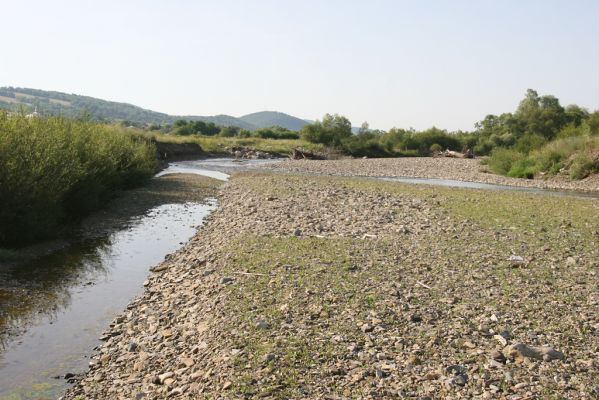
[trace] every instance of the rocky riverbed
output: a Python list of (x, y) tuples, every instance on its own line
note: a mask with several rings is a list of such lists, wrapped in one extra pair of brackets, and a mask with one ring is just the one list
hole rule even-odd
[(435, 158), (427, 157), (424, 158), (354, 159), (328, 160), (288, 160), (282, 163), (272, 164), (268, 168), (289, 172), (349, 176), (402, 177), (448, 179), (461, 181), (534, 188), (561, 190), (572, 190), (590, 192), (599, 192), (599, 173), (582, 180), (571, 180), (565, 176), (540, 177), (536, 179), (526, 179), (512, 178), (494, 174), (489, 172), (487, 167), (481, 164), (479, 159)]
[[(103, 335), (104, 344), (92, 361), (89, 372), (64, 396), (68, 399), (245, 398), (289, 399), (478, 398), (530, 399), (543, 398), (594, 399), (599, 393), (599, 203), (595, 200), (494, 192), (410, 185), (355, 178), (308, 176), (248, 172), (235, 174), (218, 195), (220, 205), (192, 241), (154, 268), (141, 296), (135, 299)], [(286, 167), (302, 166), (309, 164), (291, 162)], [(372, 166), (366, 159), (358, 165)]]

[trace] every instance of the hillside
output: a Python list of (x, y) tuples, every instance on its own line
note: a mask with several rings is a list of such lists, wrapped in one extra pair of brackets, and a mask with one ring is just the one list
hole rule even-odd
[(93, 119), (113, 121), (130, 121), (136, 123), (150, 124), (171, 123), (174, 118), (166, 114), (144, 109), (127, 103), (113, 102), (86, 96), (50, 91), (23, 88), (1, 87), (0, 92), (0, 108), (15, 110), (22, 106), (31, 111), (36, 108), (40, 114), (57, 115), (63, 115), (69, 117), (78, 117), (88, 112)]
[(194, 120), (200, 120), (222, 126), (235, 126), (249, 130), (276, 125), (282, 126), (292, 130), (298, 130), (307, 122), (303, 120), (284, 113), (266, 111), (249, 114), (239, 118), (222, 114), (214, 116), (177, 116), (150, 110), (126, 103), (109, 101), (87, 96), (35, 89), (26, 88), (0, 87), (0, 109), (17, 110), (22, 107), (29, 112), (36, 109), (41, 115), (63, 115), (69, 117), (78, 117), (88, 113), (93, 119), (103, 121), (127, 121), (134, 124), (170, 124), (179, 119)]
[(242, 116), (239, 119), (244, 121), (258, 128), (270, 127), (276, 125), (286, 128), (293, 131), (299, 131), (302, 127), (308, 123), (307, 121), (284, 113), (273, 111), (263, 111)]

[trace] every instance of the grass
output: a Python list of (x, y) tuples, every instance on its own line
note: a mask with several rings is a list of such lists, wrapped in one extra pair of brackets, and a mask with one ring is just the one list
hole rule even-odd
[(286, 155), (290, 154), (296, 148), (303, 148), (312, 151), (323, 151), (324, 147), (318, 144), (314, 144), (300, 139), (272, 139), (251, 137), (251, 138), (226, 137), (210, 136), (180, 136), (161, 134), (153, 134), (152, 136), (157, 142), (174, 143), (197, 143), (206, 153), (223, 154), (227, 153), (225, 149), (233, 147), (250, 147), (260, 151), (277, 154)]
[(28, 118), (22, 114), (12, 115), (0, 112), (0, 205), (0, 244), (20, 244), (55, 235), (64, 223), (102, 206), (114, 191), (139, 184), (153, 175), (157, 163), (155, 148), (145, 139), (129, 134), (126, 130), (115, 126), (58, 117), (40, 118)]
[[(431, 221), (444, 221), (445, 233), (422, 233), (420, 237), (399, 235), (389, 232), (370, 240), (335, 236), (324, 239), (313, 237), (278, 237), (245, 235), (231, 242), (222, 252), (229, 258), (224, 274), (232, 277), (236, 270), (254, 274), (243, 279), (243, 284), (229, 285), (224, 312), (232, 322), (224, 331), (241, 332), (234, 347), (244, 351), (234, 362), (240, 377), (233, 385), (235, 393), (281, 399), (308, 397), (303, 388), (326, 387), (331, 396), (350, 397), (369, 394), (361, 391), (344, 392), (343, 385), (337, 386), (336, 366), (353, 356), (346, 351), (349, 343), (367, 344), (359, 325), (375, 313), (388, 325), (388, 331), (379, 332), (375, 346), (384, 347), (401, 337), (409, 343), (419, 343), (425, 365), (474, 362), (459, 343), (473, 338), (469, 332), (476, 329), (481, 318), (496, 312), (508, 322), (502, 327), (521, 338), (531, 329), (548, 334), (558, 332), (550, 344), (564, 349), (570, 339), (559, 340), (555, 337), (578, 338), (578, 321), (567, 316), (576, 314), (593, 289), (588, 272), (599, 242), (599, 204), (593, 200), (519, 193), (447, 188), (391, 183), (367, 179), (295, 176), (283, 177), (252, 173), (234, 178), (260, 197), (276, 194), (279, 199), (300, 197), (307, 184), (313, 191), (333, 187), (359, 193), (378, 193), (405, 201), (417, 199), (432, 207)], [(409, 320), (413, 312), (421, 312), (425, 319), (438, 314), (439, 320), (423, 330)], [(531, 259), (525, 267), (514, 268), (507, 259), (514, 252)], [(448, 332), (458, 339), (450, 344), (430, 344), (429, 333), (443, 337)], [(564, 257), (573, 253), (582, 256), (581, 266), (564, 268)], [(265, 319), (278, 329), (275, 333), (254, 328), (257, 319)], [(480, 338), (476, 345), (490, 353), (494, 343)], [(405, 361), (411, 353), (401, 347), (390, 350)], [(427, 291), (414, 283), (419, 279), (433, 288)], [(330, 339), (334, 334), (344, 338), (340, 343)], [(274, 361), (264, 362), (267, 353), (275, 356)], [(405, 383), (408, 389), (417, 390), (418, 384)], [(549, 319), (538, 316), (549, 311), (553, 313)], [(396, 287), (403, 297), (394, 297)], [(572, 356), (579, 350), (567, 348)], [(564, 308), (554, 311), (555, 303)]]

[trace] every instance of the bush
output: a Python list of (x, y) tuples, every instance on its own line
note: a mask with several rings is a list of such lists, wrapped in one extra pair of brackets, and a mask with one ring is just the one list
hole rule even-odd
[(494, 173), (502, 175), (507, 175), (514, 165), (525, 158), (525, 155), (517, 151), (511, 149), (501, 148), (496, 148), (491, 154), (488, 160), (488, 166)]
[(153, 175), (157, 163), (155, 147), (148, 140), (131, 135), (125, 129), (115, 126), (55, 117), (49, 118), (28, 118), (23, 115), (10, 115), (0, 112), (0, 196), (0, 243), (14, 244), (30, 241), (49, 236), (55, 232), (65, 220), (78, 217), (100, 206), (114, 191), (137, 184)]
[(437, 143), (435, 143), (430, 146), (430, 153), (434, 153), (443, 151), (443, 150), (442, 146)]
[(520, 178), (533, 179), (538, 170), (534, 161), (528, 158), (526, 158), (519, 160), (515, 161), (508, 172), (507, 175), (511, 177)]
[(294, 132), (282, 127), (278, 126), (274, 126), (269, 128), (262, 128), (258, 129), (253, 132), (253, 136), (261, 138), (270, 139), (299, 139), (301, 135), (297, 132)]
[(390, 155), (380, 142), (379, 137), (375, 135), (367, 134), (362, 134), (360, 135), (355, 135), (344, 140), (342, 144), (342, 148), (343, 152), (355, 157), (382, 157)]
[(415, 132), (408, 136), (401, 147), (410, 150), (417, 150), (420, 156), (428, 156), (430, 153), (430, 149), (433, 144), (437, 144), (443, 149), (448, 149), (458, 151), (462, 150), (462, 144), (456, 135), (447, 132), (433, 127), (433, 128), (420, 132)]
[(570, 163), (569, 172), (570, 178), (575, 179), (582, 179), (587, 177), (592, 173), (599, 172), (599, 165), (596, 165), (590, 157), (585, 154), (579, 154), (574, 157), (571, 164)]

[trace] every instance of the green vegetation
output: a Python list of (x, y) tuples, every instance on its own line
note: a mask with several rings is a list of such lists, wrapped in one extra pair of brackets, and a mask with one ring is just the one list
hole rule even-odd
[(343, 153), (354, 156), (384, 157), (389, 156), (426, 156), (445, 149), (464, 152), (470, 148), (478, 155), (491, 155), (487, 163), (492, 171), (499, 174), (522, 178), (531, 178), (540, 173), (553, 175), (566, 170), (571, 179), (581, 179), (599, 171), (599, 111), (592, 113), (576, 105), (562, 107), (554, 96), (540, 96), (533, 90), (529, 90), (514, 114), (506, 113), (499, 116), (489, 115), (476, 124), (476, 130), (472, 132), (450, 132), (433, 127), (424, 131), (420, 131), (392, 128), (387, 132), (369, 129), (368, 124), (364, 123), (357, 134), (351, 134), (351, 124), (347, 118), (337, 115), (327, 115), (320, 121), (304, 126), (300, 135), (307, 141), (333, 147)]
[(556, 174), (562, 170), (567, 171), (572, 179), (580, 179), (599, 171), (599, 111), (592, 113), (573, 104), (564, 108), (560, 105), (558, 99), (552, 96), (539, 96), (534, 90), (529, 90), (514, 114), (508, 113), (498, 116), (490, 115), (477, 124), (478, 141), (475, 150), (491, 153), (489, 166), (493, 172), (516, 177), (532, 178), (539, 173)]
[(133, 186), (152, 176), (157, 164), (155, 148), (144, 137), (132, 135), (120, 127), (81, 120), (73, 120), (60, 117), (40, 118), (29, 118), (22, 114), (10, 115), (0, 111), (0, 205), (0, 244), (18, 244), (53, 235), (61, 224), (99, 207), (116, 190)]
[(471, 135), (460, 133), (451, 133), (434, 127), (424, 131), (419, 132), (412, 130), (393, 128), (387, 132), (379, 130), (371, 130), (367, 123), (363, 123), (357, 134), (352, 134), (351, 122), (343, 116), (326, 114), (321, 121), (317, 121), (303, 127), (300, 133), (302, 138), (309, 142), (323, 144), (334, 148), (343, 153), (353, 156), (383, 157), (402, 156), (428, 156), (433, 152), (441, 149), (460, 150), (468, 146), (472, 141)]
[[(226, 115), (176, 117), (143, 109), (129, 104), (110, 102), (89, 97), (31, 89), (0, 87), (0, 107), (14, 110), (24, 107), (29, 111), (37, 108), (41, 114), (58, 114), (74, 117), (86, 115), (95, 120), (120, 122), (124, 126), (132, 126), (174, 137), (181, 136), (190, 137), (192, 142), (200, 144), (207, 152), (223, 153), (226, 147), (239, 146), (251, 146), (259, 150), (287, 154), (295, 147), (359, 157), (427, 156), (446, 149), (461, 152), (471, 149), (477, 156), (491, 155), (488, 161), (490, 171), (514, 177), (532, 178), (540, 174), (566, 174), (573, 179), (580, 179), (599, 171), (599, 110), (593, 113), (576, 105), (562, 106), (556, 97), (549, 95), (540, 96), (536, 91), (529, 89), (515, 112), (487, 116), (476, 124), (472, 132), (452, 132), (434, 127), (421, 131), (410, 129), (392, 128), (387, 131), (370, 129), (366, 122), (357, 132), (345, 116), (326, 114), (321, 120), (312, 123), (283, 113), (267, 111), (250, 114), (238, 118)], [(277, 143), (259, 140), (282, 140)]]
[[(241, 349), (223, 369), (232, 383), (232, 397), (250, 396), (276, 398), (317, 397), (315, 388), (325, 387), (330, 395), (346, 398), (371, 392), (380, 380), (372, 366), (385, 354), (396, 354), (384, 362), (403, 361), (416, 354), (408, 363), (421, 365), (431, 371), (457, 363), (480, 363), (481, 371), (488, 358), (473, 359), (463, 343), (473, 342), (479, 352), (491, 353), (496, 342), (471, 333), (492, 314), (503, 315), (511, 332), (527, 332), (532, 329), (555, 333), (547, 343), (573, 357), (584, 354), (592, 340), (575, 316), (584, 312), (588, 297), (596, 286), (588, 279), (598, 242), (597, 223), (599, 209), (593, 200), (500, 191), (490, 196), (488, 191), (401, 184), (367, 179), (248, 173), (234, 178), (233, 184), (249, 188), (253, 199), (276, 195), (279, 206), (307, 193), (330, 193), (331, 188), (354, 207), (357, 198), (390, 199), (395, 206), (385, 209), (385, 215), (392, 211), (396, 226), (409, 226), (409, 233), (384, 227), (370, 226), (372, 237), (342, 236), (344, 221), (337, 225), (339, 230), (322, 238), (306, 232), (300, 237), (288, 236), (276, 224), (272, 235), (244, 233), (229, 242), (216, 256), (220, 272), (236, 279), (219, 299), (217, 335), (206, 336), (224, 348)], [(328, 208), (339, 204), (333, 200), (296, 217), (291, 224), (319, 223)], [(370, 364), (353, 363), (376, 342), (378, 356), (373, 352)], [(387, 381), (406, 382), (404, 370), (388, 372)], [(515, 267), (509, 260), (511, 253), (525, 256), (526, 265)], [(549, 375), (544, 387), (550, 392), (562, 390)], [(405, 386), (414, 394), (422, 385), (416, 378)], [(259, 202), (257, 215), (263, 216), (273, 208)], [(516, 367), (510, 370), (515, 376), (526, 376), (526, 370)], [(366, 211), (374, 219), (383, 207), (374, 207)], [(409, 215), (423, 211), (421, 216), (411, 221)], [(257, 321), (269, 322), (266, 329), (257, 326)], [(522, 307), (514, 307), (514, 298), (521, 299)], [(578, 378), (593, 380), (592, 372)], [(506, 370), (492, 372), (500, 379)], [(371, 335), (363, 326), (371, 323)], [(454, 345), (443, 339), (451, 335)], [(414, 323), (415, 314), (424, 320)], [(415, 343), (422, 350), (414, 354)], [(361, 382), (353, 379), (358, 372)]]
[(227, 148), (240, 147), (250, 147), (260, 151), (275, 154), (285, 155), (289, 154), (296, 148), (303, 148), (310, 151), (321, 152), (325, 150), (324, 145), (311, 143), (301, 139), (276, 139), (256, 137), (258, 135), (253, 135), (249, 137), (238, 136), (234, 137), (193, 135), (189, 136), (181, 136), (169, 134), (151, 133), (146, 133), (146, 137), (161, 143), (195, 143), (199, 145), (204, 152), (218, 154), (227, 154)]

